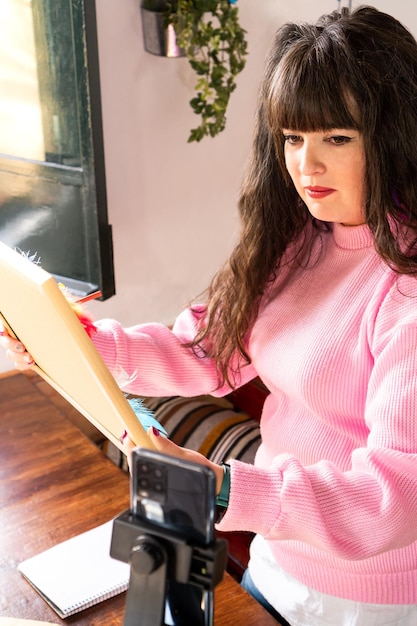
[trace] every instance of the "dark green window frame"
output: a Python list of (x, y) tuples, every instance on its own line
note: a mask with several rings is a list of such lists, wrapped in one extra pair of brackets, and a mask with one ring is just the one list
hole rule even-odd
[(95, 0), (32, 0), (35, 45), (45, 151), (44, 161), (23, 158), (18, 154), (0, 154), (0, 240), (12, 247), (37, 256), (41, 265), (80, 297), (99, 290), (104, 300), (115, 293), (111, 226), (108, 221), (102, 121)]

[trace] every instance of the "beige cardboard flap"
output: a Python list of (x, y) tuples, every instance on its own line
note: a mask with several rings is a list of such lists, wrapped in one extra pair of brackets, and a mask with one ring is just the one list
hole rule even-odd
[(0, 320), (25, 346), (34, 359), (36, 371), (120, 449), (122, 448), (119, 438), (125, 428), (136, 444), (148, 448), (154, 447), (135, 414), (59, 287), (54, 277), (22, 255), (0, 242)]

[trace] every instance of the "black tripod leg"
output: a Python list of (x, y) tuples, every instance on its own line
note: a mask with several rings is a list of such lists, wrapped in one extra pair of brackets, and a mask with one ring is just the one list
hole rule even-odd
[(162, 626), (165, 609), (167, 566), (167, 554), (162, 545), (151, 537), (143, 535), (138, 537), (132, 546), (130, 557), (130, 578), (126, 601), (126, 608), (123, 626)]

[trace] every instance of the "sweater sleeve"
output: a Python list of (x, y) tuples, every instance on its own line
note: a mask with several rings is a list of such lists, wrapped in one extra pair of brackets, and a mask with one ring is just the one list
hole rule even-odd
[(365, 559), (389, 550), (400, 548), (417, 539), (417, 327), (414, 311), (410, 312), (410, 320), (395, 320), (397, 313), (382, 311), (371, 340), (374, 365), (368, 385), (368, 393), (364, 418), (369, 430), (366, 446), (354, 449), (349, 470), (341, 471), (334, 463), (324, 460), (304, 467), (294, 456), (278, 455), (268, 467), (252, 467), (237, 461), (231, 461), (231, 489), (228, 509), (218, 527), (221, 531), (236, 530), (248, 530), (262, 535), (268, 540), (297, 540), (346, 559)]
[[(204, 313), (204, 307), (183, 310), (171, 330), (162, 324), (152, 323), (125, 328), (117, 320), (105, 319), (94, 322), (97, 330), (92, 337), (93, 343), (111, 372), (124, 391), (145, 396), (161, 396), (176, 395), (190, 397), (202, 394), (225, 395), (231, 390), (226, 384), (219, 389), (216, 367), (213, 359), (205, 357), (194, 350), (184, 347), (184, 343), (192, 340), (196, 333), (198, 320)], [(243, 368), (242, 383), (253, 378), (255, 374), (250, 366)]]

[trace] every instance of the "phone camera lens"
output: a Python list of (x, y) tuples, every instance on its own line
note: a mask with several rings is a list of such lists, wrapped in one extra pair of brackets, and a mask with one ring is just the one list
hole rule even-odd
[(149, 482), (147, 478), (141, 477), (138, 482), (140, 488), (144, 490), (149, 488)]

